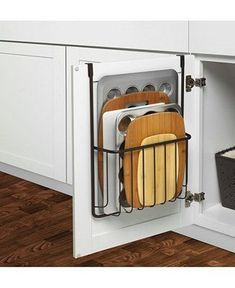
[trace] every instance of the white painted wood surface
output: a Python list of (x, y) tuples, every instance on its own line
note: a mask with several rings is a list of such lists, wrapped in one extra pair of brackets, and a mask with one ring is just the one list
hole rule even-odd
[[(149, 236), (154, 235), (191, 224), (193, 220), (193, 209), (188, 209), (184, 207), (184, 201), (178, 201), (174, 204), (170, 203), (142, 211), (136, 211), (131, 215), (123, 213), (120, 217), (108, 217), (104, 219), (96, 219), (91, 216), (91, 191), (90, 168), (90, 138), (87, 134), (90, 122), (89, 115), (89, 86), (87, 65), (83, 64), (74, 67), (73, 74), (73, 125), (74, 136), (73, 140), (74, 154), (74, 195), (73, 200), (74, 250), (74, 257), (82, 256)], [(170, 56), (162, 58), (149, 60), (140, 60), (123, 62), (94, 64), (94, 80), (97, 81), (105, 75), (141, 72), (146, 71), (166, 69), (174, 69), (180, 72), (180, 58), (176, 56)], [(189, 127), (194, 128), (188, 121)]]
[(80, 21), (40, 22), (34, 21), (30, 22), (22, 21), (0, 21), (0, 40), (6, 40), (32, 42), (51, 43), (55, 43), (71, 45), (79, 45), (121, 48), (140, 49), (175, 52), (188, 52), (188, 21)]
[(235, 21), (189, 21), (189, 53), (198, 53), (220, 55), (226, 55), (235, 56), (235, 38), (234, 40)]
[(66, 119), (65, 66), (65, 48), (53, 46), (12, 43), (0, 43), (0, 140), (0, 161), (4, 163), (54, 179), (64, 182), (66, 182)]

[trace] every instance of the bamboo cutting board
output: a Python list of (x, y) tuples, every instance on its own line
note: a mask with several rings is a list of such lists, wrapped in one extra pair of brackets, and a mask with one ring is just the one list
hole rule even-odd
[[(163, 203), (172, 199), (177, 193), (176, 185), (178, 176), (179, 161), (178, 156), (178, 144), (167, 144), (165, 149), (163, 145), (149, 148), (139, 153), (137, 177), (138, 177), (138, 194), (139, 200), (141, 205), (145, 206), (149, 206), (158, 204)], [(175, 140), (177, 137), (173, 134), (160, 134), (152, 136), (146, 138), (142, 141), (141, 146), (151, 144), (158, 143), (171, 140)], [(166, 161), (166, 167), (164, 166)]]
[[(125, 141), (125, 149), (133, 147), (139, 147), (142, 143), (145, 138), (156, 135), (161, 134), (174, 134), (178, 138), (185, 138), (185, 132), (184, 121), (182, 117), (179, 113), (173, 112), (162, 112), (153, 114), (140, 117), (134, 120), (129, 126), (127, 131), (127, 135)], [(126, 153), (125, 152), (123, 165), (124, 169), (124, 185), (126, 193), (127, 202), (132, 206), (132, 200), (133, 202), (133, 208), (141, 208), (138, 190), (138, 162), (140, 150), (132, 152), (132, 158), (130, 152)], [(181, 192), (183, 183), (185, 166), (185, 152), (186, 146), (184, 141), (178, 143), (178, 159), (179, 165), (178, 172), (177, 191), (177, 195)], [(133, 200), (132, 197), (132, 190), (133, 192)]]
[[(162, 92), (136, 92), (138, 93), (133, 93), (121, 96), (113, 99), (106, 102), (103, 107), (100, 115), (98, 131), (98, 147), (102, 148), (103, 146), (103, 114), (106, 112), (121, 109), (126, 108), (132, 105), (140, 103), (145, 103), (149, 104), (162, 103), (169, 104), (170, 100), (169, 96)], [(103, 174), (103, 153), (99, 151), (98, 156), (98, 170), (99, 180), (101, 191), (103, 191), (103, 181), (104, 183)]]

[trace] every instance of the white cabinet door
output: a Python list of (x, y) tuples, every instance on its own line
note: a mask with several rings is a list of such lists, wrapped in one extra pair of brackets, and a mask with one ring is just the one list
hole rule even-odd
[(235, 21), (189, 21), (189, 53), (198, 53), (220, 55), (228, 55), (235, 56), (235, 40), (233, 36), (235, 27)]
[(65, 80), (65, 48), (54, 46), (13, 43), (0, 43), (0, 161), (4, 163), (64, 182), (66, 181), (66, 103)]
[[(181, 80), (182, 71), (181, 66), (180, 57), (176, 56), (165, 57), (147, 60), (136, 60), (120, 62), (98, 63), (93, 64), (93, 78), (92, 82), (88, 75), (88, 66), (85, 64), (75, 65), (73, 68), (73, 130), (74, 140), (73, 144), (74, 148), (74, 187), (73, 208), (74, 230), (74, 256), (77, 257), (88, 254), (136, 240), (191, 224), (193, 220), (193, 209), (189, 208), (185, 208), (185, 201), (182, 199), (172, 203), (168, 203), (139, 211), (134, 209), (133, 213), (121, 213), (120, 217), (110, 216), (100, 219), (98, 219), (92, 216), (92, 182), (91, 174), (92, 164), (90, 134), (90, 92), (89, 87), (96, 87), (97, 82), (104, 76), (108, 75), (112, 75), (169, 69), (174, 69), (179, 75), (179, 80)], [(189, 133), (192, 133), (194, 129), (194, 114), (190, 114), (190, 119), (186, 119), (186, 128)], [(185, 105), (188, 109), (192, 104), (191, 97), (185, 98)], [(192, 67), (186, 65), (185, 72), (188, 73), (192, 72)], [(186, 56), (187, 62), (192, 64), (191, 56)], [(189, 163), (190, 168), (193, 160), (190, 156)], [(194, 182), (189, 181), (189, 186)], [(195, 187), (190, 187), (193, 192)], [(94, 181), (95, 185), (98, 185), (97, 181)], [(189, 153), (192, 154), (191, 147)]]
[[(48, 43), (55, 43), (67, 45), (78, 45), (100, 47), (139, 49), (149, 50), (178, 52), (188, 52), (188, 21), (66, 21), (49, 21), (33, 21), (29, 22), (21, 21), (1, 21), (0, 26), (0, 40), (5, 40)], [(157, 13), (161, 13), (159, 10)]]

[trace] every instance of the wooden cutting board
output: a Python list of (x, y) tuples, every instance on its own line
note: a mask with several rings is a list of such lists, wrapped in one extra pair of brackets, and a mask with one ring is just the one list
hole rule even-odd
[[(133, 93), (121, 96), (110, 100), (105, 103), (100, 114), (99, 124), (98, 131), (98, 147), (103, 147), (103, 114), (106, 112), (121, 109), (123, 109), (133, 105), (133, 104), (144, 103), (146, 102), (148, 104), (163, 103), (167, 104), (171, 101), (170, 100), (169, 96), (162, 92), (136, 92), (138, 93)], [(98, 172), (99, 180), (101, 191), (103, 191), (103, 153), (99, 151), (98, 156)]]
[[(152, 147), (140, 152), (138, 159), (138, 194), (139, 200), (141, 205), (146, 206), (150, 206), (158, 204), (163, 203), (172, 199), (177, 193), (177, 183), (179, 163), (178, 154), (178, 145), (173, 143), (166, 145), (166, 151), (163, 145), (153, 148)], [(141, 146), (151, 144), (158, 143), (162, 142), (176, 139), (176, 135), (172, 134), (160, 134), (152, 136), (146, 138), (142, 141)]]
[[(133, 147), (139, 147), (145, 138), (156, 135), (161, 134), (174, 134), (178, 138), (185, 138), (185, 132), (184, 121), (182, 117), (179, 113), (173, 112), (161, 112), (140, 117), (131, 122), (129, 126), (127, 131), (127, 135), (125, 141), (125, 149)], [(138, 190), (138, 162), (140, 150), (132, 152), (132, 158), (131, 156), (131, 152), (125, 153), (123, 162), (124, 172), (124, 185), (126, 193), (127, 202), (132, 206), (132, 200), (133, 202), (133, 208), (141, 208)], [(178, 172), (177, 191), (177, 195), (181, 192), (183, 183), (185, 166), (185, 152), (186, 146), (184, 141), (178, 143), (178, 159), (179, 165)], [(133, 190), (133, 200), (132, 197), (132, 188)]]

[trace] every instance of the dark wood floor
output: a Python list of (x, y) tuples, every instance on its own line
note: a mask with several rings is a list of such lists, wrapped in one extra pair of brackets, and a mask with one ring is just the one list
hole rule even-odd
[(72, 198), (62, 194), (3, 173), (0, 173), (0, 266), (235, 266), (235, 254), (189, 238), (172, 232), (166, 233), (111, 249), (78, 259), (72, 257)]

